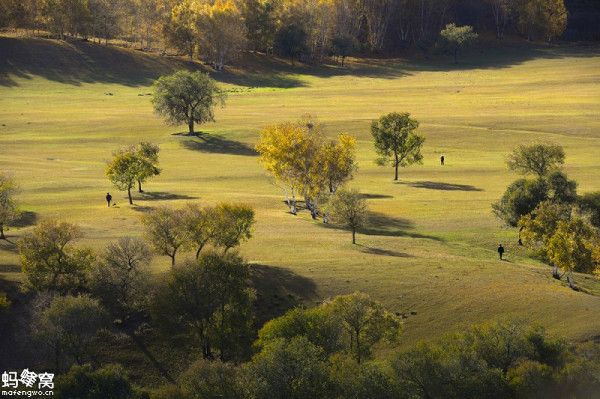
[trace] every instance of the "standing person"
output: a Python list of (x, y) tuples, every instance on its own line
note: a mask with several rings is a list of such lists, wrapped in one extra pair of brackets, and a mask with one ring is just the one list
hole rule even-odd
[(500, 260), (503, 260), (503, 255), (505, 251), (505, 250), (502, 244), (499, 244), (499, 246), (497, 250), (497, 251), (499, 255)]
[(107, 193), (105, 199), (106, 197), (107, 204), (108, 202), (108, 207), (112, 206), (111, 205), (112, 197), (110, 193)]
[(445, 161), (445, 157), (443, 154), (440, 158), (440, 162), (442, 166), (444, 165)]

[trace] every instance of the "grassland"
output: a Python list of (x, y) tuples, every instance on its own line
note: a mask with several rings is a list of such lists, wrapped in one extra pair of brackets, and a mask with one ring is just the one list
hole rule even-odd
[[(576, 292), (550, 277), (549, 268), (530, 259), (516, 244), (516, 232), (501, 225), (492, 215), (490, 206), (516, 176), (505, 169), (504, 156), (517, 144), (535, 141), (562, 143), (568, 154), (566, 172), (580, 183), (579, 192), (600, 190), (600, 47), (534, 47), (508, 46), (500, 50), (475, 52), (455, 67), (446, 59), (412, 62), (401, 60), (352, 60), (348, 67), (296, 68), (250, 55), (247, 68), (214, 75), (229, 91), (226, 108), (216, 111), (217, 123), (201, 127), (210, 138), (204, 140), (178, 135), (185, 127), (167, 127), (152, 111), (148, 87), (156, 76), (191, 63), (82, 43), (62, 44), (50, 41), (0, 38), (0, 169), (13, 173), (22, 187), (20, 200), (29, 214), (22, 227), (8, 231), (12, 242), (37, 219), (55, 217), (81, 225), (85, 233), (83, 244), (98, 248), (120, 236), (141, 234), (140, 214), (157, 205), (178, 206), (192, 200), (206, 205), (224, 200), (249, 203), (256, 209), (257, 221), (254, 238), (240, 249), (244, 256), (253, 263), (266, 284), (281, 284), (280, 294), (271, 303), (274, 307), (292, 297), (311, 304), (330, 296), (357, 290), (366, 291), (394, 311), (408, 314), (402, 345), (462, 329), (469, 324), (502, 317), (515, 317), (541, 324), (552, 332), (578, 340), (600, 336), (600, 291), (600, 284), (589, 277), (577, 276), (589, 293)], [(306, 113), (317, 115), (330, 135), (343, 131), (357, 137), (359, 170), (352, 184), (368, 196), (372, 220), (353, 247), (347, 231), (325, 227), (305, 213), (295, 217), (286, 213), (282, 192), (269, 181), (252, 149), (260, 129), (267, 124), (294, 119)], [(392, 168), (376, 167), (369, 131), (370, 120), (390, 111), (408, 111), (421, 122), (421, 131), (426, 137), (424, 165), (401, 170), (401, 181), (394, 184)], [(115, 193), (102, 173), (113, 149), (142, 140), (160, 143), (163, 174), (147, 185), (147, 195), (136, 195), (134, 207), (126, 204), (125, 193)], [(19, 280), (18, 256), (12, 243), (0, 243), (0, 273), (4, 279)], [(507, 247), (508, 261), (499, 262), (494, 249), (500, 241)], [(107, 210), (103, 195), (111, 190), (119, 206)], [(170, 267), (167, 258), (155, 259), (156, 274)], [(446, 155), (446, 166), (439, 166), (439, 155)]]

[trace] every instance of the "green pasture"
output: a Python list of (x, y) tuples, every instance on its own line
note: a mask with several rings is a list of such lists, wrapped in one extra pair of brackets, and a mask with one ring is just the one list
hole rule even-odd
[[(167, 126), (153, 113), (149, 95), (153, 78), (177, 68), (194, 66), (189, 62), (83, 43), (62, 44), (45, 40), (0, 38), (0, 168), (13, 174), (21, 185), (20, 200), (26, 213), (19, 228), (9, 230), (10, 242), (0, 243), (0, 272), (3, 279), (20, 279), (18, 255), (12, 243), (37, 220), (53, 217), (81, 225), (86, 235), (82, 243), (98, 249), (120, 236), (141, 234), (140, 214), (157, 205), (181, 206), (189, 201), (210, 204), (221, 201), (243, 202), (255, 207), (257, 220), (253, 238), (240, 249), (268, 284), (282, 285), (265, 312), (276, 312), (283, 303), (298, 300), (310, 305), (334, 295), (360, 290), (383, 302), (390, 310), (407, 314), (402, 344), (436, 337), (477, 322), (504, 317), (516, 317), (546, 326), (550, 331), (579, 341), (600, 335), (600, 282), (581, 274), (576, 280), (588, 292), (576, 292), (551, 277), (549, 268), (534, 261), (516, 245), (516, 231), (503, 226), (491, 213), (491, 205), (517, 176), (505, 168), (504, 157), (515, 145), (536, 141), (560, 143), (567, 151), (566, 172), (580, 183), (579, 192), (600, 190), (600, 47), (524, 47), (514, 44), (500, 50), (476, 51), (455, 67), (448, 58), (408, 62), (403, 60), (351, 60), (348, 67), (293, 68), (280, 61), (266, 61), (260, 56), (248, 56), (247, 68), (212, 75), (229, 91), (226, 107), (216, 112), (217, 123), (201, 126), (205, 139), (177, 135), (187, 128)], [(372, 219), (353, 247), (349, 232), (312, 221), (307, 211), (295, 217), (287, 213), (282, 192), (265, 174), (252, 147), (264, 125), (295, 119), (306, 113), (318, 116), (328, 134), (347, 132), (357, 138), (359, 170), (351, 184), (367, 196)], [(377, 167), (369, 130), (370, 121), (390, 111), (409, 112), (421, 123), (420, 131), (426, 138), (424, 164), (401, 170), (399, 183), (393, 183), (393, 169)], [(135, 206), (128, 206), (125, 193), (115, 193), (104, 175), (105, 164), (114, 149), (144, 140), (160, 144), (162, 175), (146, 184), (146, 195), (135, 194)], [(502, 241), (507, 249), (508, 261), (498, 261), (495, 247)], [(168, 269), (170, 260), (160, 257), (154, 261), (156, 274)], [(111, 191), (119, 206), (108, 210), (103, 195)], [(446, 156), (446, 166), (438, 165), (441, 154)]]

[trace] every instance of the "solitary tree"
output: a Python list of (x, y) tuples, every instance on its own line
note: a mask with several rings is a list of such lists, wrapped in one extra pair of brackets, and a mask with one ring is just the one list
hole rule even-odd
[(174, 74), (160, 77), (154, 84), (153, 103), (155, 111), (164, 117), (168, 123), (175, 125), (187, 122), (190, 136), (194, 134), (194, 124), (214, 121), (214, 106), (224, 104), (225, 94), (209, 76), (201, 72), (178, 71)]
[(440, 35), (446, 42), (451, 49), (454, 57), (454, 62), (457, 63), (458, 61), (458, 53), (460, 49), (465, 47), (472, 42), (478, 37), (477, 33), (473, 32), (473, 28), (470, 26), (457, 26), (453, 23), (447, 25), (440, 33)]
[(5, 234), (5, 227), (10, 225), (18, 216), (19, 213), (17, 209), (17, 205), (14, 196), (17, 190), (16, 182), (10, 177), (4, 174), (0, 173), (0, 239), (6, 239)]
[(558, 169), (564, 163), (565, 157), (564, 149), (560, 145), (548, 144), (540, 144), (521, 145), (514, 149), (512, 153), (508, 156), (507, 162), (508, 168), (522, 174), (534, 174), (540, 177), (546, 176), (551, 171)]
[(142, 216), (142, 221), (145, 231), (145, 236), (154, 248), (159, 254), (168, 256), (171, 260), (171, 265), (175, 266), (176, 255), (178, 251), (186, 242), (187, 237), (184, 220), (183, 213), (179, 210), (166, 207), (159, 207)]
[(329, 213), (334, 222), (344, 225), (352, 231), (352, 243), (356, 244), (356, 230), (363, 226), (366, 220), (367, 208), (366, 202), (357, 190), (338, 190), (328, 204)]
[(21, 258), (22, 270), (26, 277), (25, 287), (39, 291), (52, 290), (60, 293), (79, 292), (86, 284), (86, 275), (94, 260), (93, 254), (90, 250), (72, 248), (71, 244), (82, 236), (78, 227), (69, 223), (52, 220), (44, 220), (30, 232), (24, 235), (17, 243)]
[(376, 151), (380, 156), (377, 161), (378, 164), (383, 165), (388, 161), (395, 169), (395, 175), (394, 180), (398, 181), (398, 168), (408, 166), (415, 163), (422, 163), (423, 158), (421, 151), (425, 138), (415, 133), (419, 125), (417, 121), (411, 118), (409, 113), (390, 113), (379, 118), (379, 120), (373, 121), (371, 127), (371, 132), (374, 138), (374, 143)]

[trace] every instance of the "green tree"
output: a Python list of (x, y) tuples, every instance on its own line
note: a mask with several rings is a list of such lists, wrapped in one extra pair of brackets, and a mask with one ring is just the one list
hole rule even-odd
[(465, 47), (477, 39), (478, 34), (474, 32), (472, 27), (467, 25), (465, 26), (458, 26), (452, 23), (445, 26), (444, 30), (441, 30), (440, 35), (451, 49), (454, 58), (454, 62), (457, 63), (459, 50)]
[(142, 183), (146, 181), (149, 177), (157, 176), (161, 173), (161, 169), (158, 167), (159, 163), (159, 157), (160, 147), (155, 144), (147, 142), (140, 142), (137, 146), (132, 149), (139, 158), (141, 158), (139, 171), (137, 176), (138, 190), (142, 194)]
[(214, 211), (215, 216), (214, 225), (214, 233), (212, 239), (215, 247), (222, 248), (225, 253), (230, 249), (238, 246), (244, 241), (248, 240), (252, 235), (252, 228), (255, 222), (254, 215), (254, 210), (248, 206), (239, 204), (222, 203), (217, 205)]
[(327, 206), (330, 215), (334, 223), (339, 223), (350, 229), (352, 233), (352, 243), (356, 245), (356, 231), (365, 225), (367, 217), (368, 208), (365, 200), (357, 190), (338, 190), (332, 197)]
[(528, 214), (521, 217), (518, 223), (520, 230), (520, 236), (524, 245), (530, 249), (538, 256), (547, 261), (548, 261), (546, 250), (548, 242), (555, 232), (560, 221), (566, 221), (571, 218), (572, 210), (571, 206), (550, 201), (543, 201), (533, 211)]
[(184, 214), (179, 210), (166, 207), (158, 207), (142, 216), (141, 220), (144, 227), (145, 236), (148, 241), (153, 247), (157, 253), (168, 256), (171, 260), (171, 266), (175, 265), (176, 256), (178, 251), (186, 242), (188, 237), (185, 227)]
[(87, 364), (82, 366), (73, 366), (68, 373), (58, 376), (56, 379), (55, 395), (60, 399), (142, 399), (146, 396), (133, 387), (125, 370), (122, 366), (114, 364), (106, 365), (96, 370), (92, 369), (91, 365)]
[(92, 16), (89, 9), (87, 0), (44, 0), (43, 5), (43, 15), (45, 16), (46, 24), (50, 31), (59, 36), (60, 40), (64, 39), (66, 32), (74, 36), (79, 35), (87, 36), (90, 30), (92, 21)]
[(398, 181), (398, 168), (408, 166), (415, 163), (422, 163), (423, 158), (421, 151), (425, 138), (415, 133), (419, 125), (417, 121), (411, 118), (409, 113), (390, 113), (379, 118), (379, 120), (373, 121), (371, 125), (371, 132), (374, 139), (375, 148), (380, 157), (377, 161), (381, 166), (388, 162), (395, 168), (395, 175), (394, 180)]
[(274, 399), (333, 398), (333, 388), (328, 375), (328, 369), (323, 350), (310, 342), (304, 336), (298, 336), (290, 340), (280, 339), (272, 341), (258, 353), (247, 366), (247, 371), (250, 383), (251, 397), (258, 399)]
[(364, 362), (360, 364), (352, 357), (342, 354), (337, 354), (330, 357), (330, 377), (336, 389), (339, 398), (352, 399), (393, 399), (402, 397), (400, 388), (385, 369), (385, 366), (375, 362)]
[(578, 198), (578, 204), (580, 208), (583, 212), (589, 216), (591, 222), (595, 227), (600, 228), (600, 191), (587, 193)]
[(277, 23), (274, 11), (276, 6), (275, 1), (271, 0), (243, 0), (241, 10), (245, 24), (246, 24), (247, 36), (251, 46), (251, 49), (267, 53), (273, 49), (275, 33), (277, 29), (276, 24)]
[(566, 174), (560, 171), (555, 171), (548, 174), (545, 178), (548, 184), (550, 199), (554, 202), (568, 204), (576, 203), (578, 197), (577, 194), (577, 182), (568, 178)]
[(19, 215), (17, 203), (14, 197), (17, 191), (16, 181), (7, 175), (0, 173), (0, 239), (6, 239), (5, 234), (5, 228), (15, 221)]
[(519, 179), (509, 185), (502, 197), (497, 203), (492, 204), (494, 214), (508, 225), (513, 227), (517, 226), (520, 218), (530, 213), (542, 202), (548, 199), (549, 195), (549, 190), (548, 185), (545, 180), (541, 179), (530, 180), (524, 179)]
[(203, 359), (214, 359), (216, 349), (221, 360), (236, 359), (247, 351), (251, 335), (253, 292), (249, 285), (249, 270), (245, 262), (235, 253), (218, 254), (213, 252), (205, 252), (195, 261), (186, 262), (172, 269), (169, 273), (166, 283), (159, 292), (154, 308), (155, 317), (166, 331), (189, 337), (202, 349)]
[(530, 145), (521, 145), (514, 149), (507, 159), (507, 166), (512, 170), (522, 174), (534, 174), (540, 177), (544, 177), (552, 171), (556, 170), (564, 164), (565, 154), (564, 150), (561, 146), (552, 144), (532, 144)]
[(331, 312), (332, 317), (336, 318), (345, 332), (347, 339), (347, 347), (359, 364), (366, 357), (370, 355), (373, 345), (382, 340), (395, 341), (398, 337), (401, 330), (401, 322), (396, 316), (385, 310), (379, 302), (373, 300), (365, 293), (356, 292), (352, 294), (335, 297), (323, 305)]
[(21, 259), (22, 270), (26, 278), (25, 287), (39, 291), (52, 290), (61, 293), (77, 292), (85, 287), (87, 273), (94, 261), (94, 254), (88, 249), (82, 249), (72, 248), (72, 243), (82, 237), (80, 229), (76, 226), (69, 223), (52, 220), (44, 220), (30, 232), (25, 234), (17, 243)]
[(198, 259), (205, 246), (212, 241), (217, 234), (217, 225), (216, 221), (218, 217), (215, 207), (201, 207), (196, 204), (188, 203), (184, 209), (183, 225), (186, 232), (187, 241), (187, 246), (194, 250), (196, 259)]
[(56, 296), (50, 303), (48, 307), (41, 310), (35, 317), (35, 328), (33, 332), (35, 340), (46, 346), (54, 356), (55, 368), (57, 372), (61, 370), (61, 359), (74, 360), (79, 366), (92, 359), (94, 352), (94, 345), (97, 340), (99, 330), (108, 327), (108, 316), (98, 301), (87, 296)]
[(130, 148), (123, 148), (113, 154), (113, 159), (107, 165), (105, 173), (108, 178), (116, 189), (127, 191), (129, 204), (133, 204), (133, 200), (131, 192), (137, 182), (141, 182), (145, 177), (152, 166), (147, 160), (141, 157), (134, 151)]
[(179, 71), (174, 74), (160, 77), (154, 84), (154, 91), (152, 101), (156, 112), (164, 117), (169, 124), (178, 125), (184, 122), (188, 124), (189, 134), (194, 135), (194, 124), (214, 121), (214, 106), (219, 105), (224, 105), (225, 94), (207, 74), (200, 72)]
[(179, 384), (183, 393), (187, 399), (219, 399), (223, 398), (232, 399), (244, 399), (248, 397), (245, 395), (246, 389), (240, 377), (240, 370), (234, 365), (230, 363), (224, 363), (220, 361), (209, 361), (204, 358), (193, 363), (179, 378)]
[(307, 51), (307, 33), (303, 27), (295, 22), (291, 24), (282, 26), (281, 28), (277, 30), (274, 40), (274, 46), (277, 53), (282, 56), (290, 58), (292, 65), (294, 65), (295, 59)]

